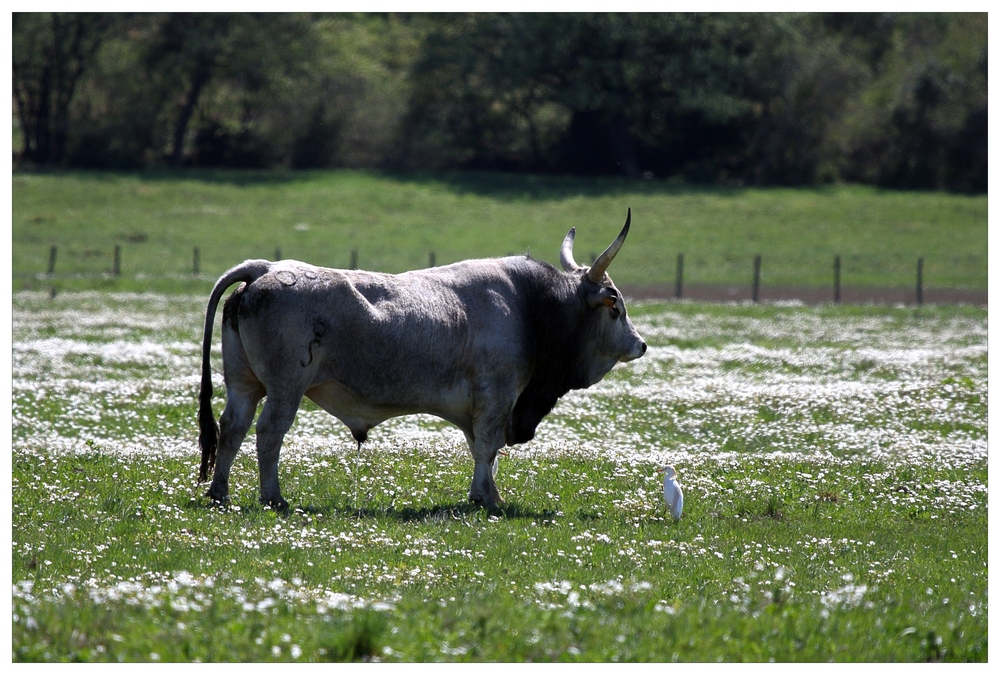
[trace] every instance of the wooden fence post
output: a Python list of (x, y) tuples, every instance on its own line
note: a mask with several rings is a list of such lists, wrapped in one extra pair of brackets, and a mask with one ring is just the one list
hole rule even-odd
[(120, 276), (120, 270), (121, 248), (119, 245), (115, 245), (114, 252), (112, 274), (116, 277)]
[(48, 264), (47, 275), (51, 277), (54, 273), (55, 266), (57, 253), (57, 249), (56, 245), (52, 245), (50, 249), (49, 259)]
[(917, 263), (917, 273), (916, 296), (916, 301), (918, 305), (923, 305), (923, 277), (924, 257), (919, 257)]
[(841, 304), (841, 257), (837, 254), (834, 261), (834, 300), (835, 304)]
[(197, 276), (200, 272), (200, 252), (198, 247), (194, 247), (193, 252), (193, 274)]
[(762, 256), (758, 253), (754, 259), (753, 277), (752, 300), (755, 303), (759, 302), (760, 276), (761, 272)]
[(436, 263), (436, 256), (434, 251), (430, 251), (429, 254), (429, 267), (435, 267)]
[(275, 261), (279, 261), (283, 258), (281, 256), (282, 254), (281, 249), (280, 247), (276, 247), (275, 251), (274, 258)]
[(354, 270), (358, 269), (358, 249), (352, 249), (351, 254), (350, 265), (350, 269)]
[(677, 257), (676, 277), (675, 294), (675, 299), (681, 299), (683, 290), (683, 279), (684, 257), (684, 253), (679, 253)]

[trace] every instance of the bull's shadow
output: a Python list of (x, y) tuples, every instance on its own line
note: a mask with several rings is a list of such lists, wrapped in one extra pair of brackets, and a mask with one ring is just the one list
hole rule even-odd
[(507, 519), (528, 519), (533, 520), (552, 519), (557, 514), (555, 510), (538, 511), (513, 502), (507, 502), (494, 507), (485, 507), (464, 501), (422, 507), (403, 506), (367, 507), (353, 504), (305, 505), (290, 509), (289, 513), (300, 511), (309, 515), (318, 515), (376, 519), (381, 518), (388, 518), (403, 522), (436, 522), (461, 521), (476, 517), (494, 516)]

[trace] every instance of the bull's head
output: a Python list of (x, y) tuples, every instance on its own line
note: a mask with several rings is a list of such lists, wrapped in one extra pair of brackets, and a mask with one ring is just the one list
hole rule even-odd
[(575, 228), (570, 229), (563, 242), (560, 254), (560, 262), (564, 270), (580, 276), (580, 291), (591, 312), (597, 314), (586, 323), (594, 335), (592, 343), (596, 353), (591, 355), (595, 366), (590, 378), (595, 383), (617, 362), (625, 362), (638, 358), (644, 354), (647, 346), (638, 334), (628, 317), (621, 294), (607, 274), (607, 270), (620, 250), (629, 231), (631, 211), (629, 207), (624, 226), (615, 240), (596, 260), (588, 269), (575, 263), (572, 250), (575, 237)]

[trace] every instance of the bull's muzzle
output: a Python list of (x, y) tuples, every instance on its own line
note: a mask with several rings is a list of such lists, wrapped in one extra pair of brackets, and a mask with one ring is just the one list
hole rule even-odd
[(620, 359), (620, 362), (628, 362), (639, 358), (644, 355), (647, 349), (645, 341), (639, 340), (635, 347), (628, 353)]

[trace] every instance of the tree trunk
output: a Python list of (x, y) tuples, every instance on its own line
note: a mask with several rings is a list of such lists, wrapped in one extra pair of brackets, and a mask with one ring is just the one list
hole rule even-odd
[(173, 148), (169, 162), (172, 167), (179, 167), (183, 163), (184, 141), (189, 123), (195, 109), (199, 97), (204, 87), (209, 81), (211, 77), (211, 68), (212, 64), (210, 58), (199, 58), (193, 74), (190, 86), (184, 102), (180, 109), (173, 136)]

